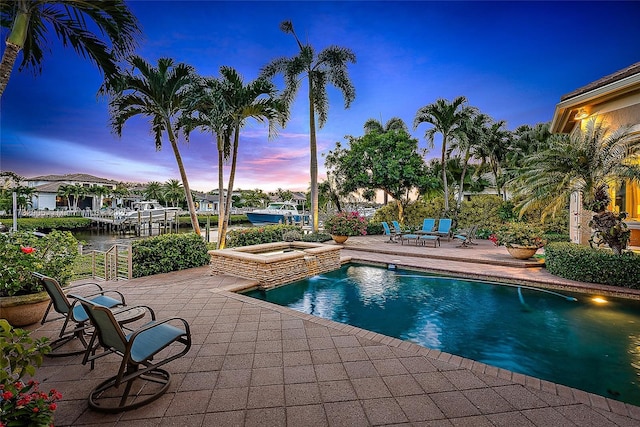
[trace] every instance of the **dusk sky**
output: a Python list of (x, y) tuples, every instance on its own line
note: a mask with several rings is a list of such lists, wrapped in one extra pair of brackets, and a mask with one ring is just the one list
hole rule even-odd
[[(325, 153), (346, 135), (361, 136), (366, 119), (374, 118), (384, 122), (397, 115), (411, 127), (417, 109), (440, 98), (468, 97), (469, 103), (497, 120), (506, 120), (508, 129), (550, 121), (561, 96), (604, 76), (640, 61), (640, 2), (391, 2), (381, 1), (306, 2), (129, 1), (130, 8), (140, 21), (143, 35), (136, 53), (154, 65), (161, 56), (192, 65), (200, 75), (217, 76), (221, 65), (235, 67), (248, 82), (256, 78), (261, 68), (275, 57), (295, 55), (299, 50), (292, 36), (279, 31), (279, 22), (291, 19), (300, 38), (311, 43), (317, 52), (331, 44), (353, 49), (358, 61), (348, 68), (356, 90), (356, 99), (347, 111), (340, 92), (332, 88), (329, 92), (330, 106), (327, 125), (318, 132), (319, 153)], [(107, 99), (95, 95), (102, 81), (100, 71), (69, 48), (65, 50), (51, 32), (51, 52), (46, 55), (41, 76), (15, 68), (0, 104), (0, 169), (28, 177), (47, 174), (84, 173), (120, 181), (149, 182), (180, 178), (170, 144), (165, 139), (162, 150), (156, 153), (149, 123), (144, 117), (129, 120), (120, 139), (109, 130)], [(290, 121), (276, 138), (268, 141), (266, 127), (251, 121), (241, 135), (236, 188), (272, 191), (276, 189), (307, 190), (309, 183), (308, 103), (304, 84), (293, 106)], [(217, 188), (217, 155), (212, 135), (194, 132), (188, 145), (181, 142), (180, 147), (192, 190), (207, 191)], [(411, 133), (426, 147), (424, 133), (429, 127), (425, 123)], [(321, 181), (324, 177), (323, 157), (319, 157)], [(437, 145), (428, 157), (440, 156)]]

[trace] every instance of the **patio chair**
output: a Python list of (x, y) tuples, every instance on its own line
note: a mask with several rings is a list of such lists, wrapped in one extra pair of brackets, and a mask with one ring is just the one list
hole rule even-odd
[(452, 219), (446, 218), (441, 218), (438, 222), (438, 226), (437, 230), (432, 233), (440, 237), (446, 237), (448, 242), (449, 241), (451, 237), (452, 225)]
[(384, 235), (388, 235), (390, 239), (384, 242), (388, 243), (398, 243), (395, 239), (396, 235), (395, 231), (392, 231), (389, 226), (388, 223), (383, 221), (381, 223), (383, 227), (384, 231)]
[(407, 233), (403, 233), (398, 221), (392, 221), (396, 234), (396, 235), (400, 236), (400, 241), (403, 246), (405, 240), (406, 241), (415, 241), (417, 246), (419, 241), (419, 237), (417, 234)]
[[(83, 363), (108, 354), (116, 354), (123, 357), (117, 374), (96, 386), (89, 394), (89, 407), (97, 411), (115, 413), (141, 407), (159, 398), (170, 387), (171, 373), (159, 367), (186, 354), (191, 348), (191, 336), (188, 322), (182, 318), (174, 317), (162, 320), (154, 320), (127, 334), (108, 308), (81, 297), (77, 297), (94, 325), (99, 344), (105, 351), (96, 355), (94, 349), (91, 356), (85, 357)], [(119, 394), (116, 389), (125, 384), (123, 392)], [(155, 316), (151, 310), (152, 320)]]
[(431, 218), (425, 218), (423, 221), (421, 232), (426, 233), (432, 233), (435, 228), (435, 219)]
[[(33, 275), (37, 278), (50, 297), (50, 301), (41, 321), (41, 324), (65, 318), (64, 322), (59, 333), (59, 338), (50, 344), (52, 351), (46, 355), (51, 357), (76, 355), (85, 352), (88, 346), (85, 336), (90, 325), (87, 313), (74, 296), (70, 300), (65, 292), (74, 291), (84, 288), (90, 293), (84, 296), (99, 304), (112, 308), (125, 305), (125, 298), (121, 292), (110, 290), (105, 290), (96, 283), (85, 283), (62, 288), (56, 279), (34, 271)], [(62, 346), (77, 338), (82, 347), (63, 351), (58, 351)], [(60, 316), (46, 320), (52, 307)], [(107, 295), (114, 293), (114, 297)]]
[(468, 247), (471, 245), (478, 245), (474, 240), (476, 238), (476, 234), (479, 226), (475, 224), (470, 227), (466, 229), (461, 229), (454, 233), (453, 238), (461, 241), (460, 247)]

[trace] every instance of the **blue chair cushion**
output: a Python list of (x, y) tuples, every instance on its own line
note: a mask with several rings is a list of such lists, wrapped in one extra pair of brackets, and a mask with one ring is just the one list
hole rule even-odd
[[(185, 331), (166, 323), (162, 323), (143, 332), (136, 336), (131, 349), (131, 357), (133, 361), (138, 362), (145, 360), (149, 358), (186, 333)], [(126, 339), (129, 340), (132, 334), (128, 334)], [(144, 327), (155, 322), (151, 322), (144, 325)]]
[[(109, 308), (114, 307), (122, 303), (121, 301), (104, 295), (100, 295), (91, 299), (92, 302)], [(73, 310), (73, 315), (77, 322), (83, 322), (88, 320), (88, 316), (82, 305), (76, 304)]]
[(424, 235), (420, 236), (420, 239), (431, 240), (435, 240), (439, 238), (439, 236), (429, 235)]

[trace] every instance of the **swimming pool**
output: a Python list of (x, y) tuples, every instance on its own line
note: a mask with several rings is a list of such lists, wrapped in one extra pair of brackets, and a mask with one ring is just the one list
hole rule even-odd
[(338, 270), (267, 291), (250, 291), (247, 295), (320, 317), (348, 324), (520, 373), (562, 384), (640, 406), (640, 302), (608, 297), (599, 303), (590, 295), (534, 289), (520, 286), (500, 286), (464, 279), (438, 277), (407, 270), (393, 270), (365, 265), (350, 264)]

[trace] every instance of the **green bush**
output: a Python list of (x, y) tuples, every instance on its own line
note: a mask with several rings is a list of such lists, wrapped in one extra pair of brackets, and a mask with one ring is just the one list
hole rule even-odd
[(40, 238), (29, 232), (23, 231), (12, 233), (0, 233), (0, 296), (25, 295), (42, 291), (39, 281), (31, 273), (36, 272), (55, 278), (62, 285), (67, 284), (72, 275), (72, 270), (74, 261), (78, 255), (78, 242), (69, 231), (54, 231)]
[(167, 234), (134, 241), (132, 245), (133, 277), (139, 277), (191, 268), (206, 265), (209, 261), (206, 244), (202, 238), (194, 233), (185, 234)]
[[(61, 229), (66, 230), (82, 229), (87, 228), (91, 225), (91, 219), (80, 217), (53, 217), (49, 218), (18, 218), (17, 223), (19, 230), (40, 231)], [(5, 225), (11, 226), (10, 222), (4, 221)]]
[(326, 233), (310, 233), (308, 234), (304, 234), (302, 237), (302, 241), (307, 242), (318, 242), (320, 243), (332, 240), (332, 236)]
[(367, 226), (367, 235), (378, 235), (383, 234), (384, 231), (381, 223), (379, 223), (369, 222)]
[(597, 283), (636, 289), (640, 289), (640, 256), (630, 252), (615, 256), (611, 251), (604, 249), (593, 249), (589, 247), (571, 243), (559, 242), (548, 244), (545, 248), (546, 268), (550, 273), (568, 279), (592, 283)]
[(265, 243), (279, 242), (283, 240), (283, 233), (287, 231), (301, 231), (300, 227), (292, 225), (266, 225), (268, 226), (245, 228), (232, 230), (227, 233), (227, 247), (235, 247), (246, 246)]

